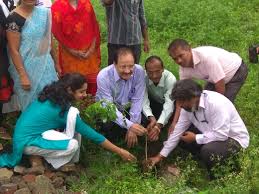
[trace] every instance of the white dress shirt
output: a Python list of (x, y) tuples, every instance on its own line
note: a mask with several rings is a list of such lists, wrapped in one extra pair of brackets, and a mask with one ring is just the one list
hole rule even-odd
[(174, 107), (173, 102), (170, 97), (170, 95), (174, 86), (176, 82), (176, 78), (175, 77), (170, 71), (166, 70), (164, 70), (162, 74), (162, 76), (157, 86), (149, 79), (147, 75), (146, 74), (145, 80), (146, 84), (146, 88), (143, 105), (143, 113), (146, 117), (153, 116), (152, 109), (151, 110), (150, 105), (149, 96), (150, 96), (157, 102), (161, 104), (163, 104), (163, 109), (159, 118), (157, 122), (161, 124), (166, 125), (169, 119), (173, 112)]
[(160, 154), (165, 157), (175, 148), (180, 140), (181, 135), (187, 130), (192, 122), (202, 134), (196, 134), (196, 142), (199, 144), (206, 144), (215, 141), (224, 141), (231, 138), (237, 141), (243, 148), (247, 148), (249, 144), (249, 135), (246, 127), (234, 106), (226, 97), (216, 92), (204, 90), (200, 98), (198, 110), (194, 113), (188, 112), (183, 109), (181, 111), (179, 119), (173, 132), (169, 137), (167, 141), (164, 142), (164, 146)]

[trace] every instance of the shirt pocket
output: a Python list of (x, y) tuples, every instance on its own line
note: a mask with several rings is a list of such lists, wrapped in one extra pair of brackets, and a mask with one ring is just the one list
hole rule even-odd
[(135, 87), (131, 88), (131, 89), (129, 93), (129, 99), (130, 99), (134, 96), (136, 91)]

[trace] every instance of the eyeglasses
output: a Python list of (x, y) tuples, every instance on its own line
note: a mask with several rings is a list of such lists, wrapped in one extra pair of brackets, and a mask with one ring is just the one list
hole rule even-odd
[(202, 109), (204, 117), (204, 119), (202, 120), (198, 120), (197, 115), (196, 117), (196, 112), (193, 112), (193, 114), (195, 118), (198, 122), (204, 123), (208, 123), (206, 124), (210, 123), (208, 122), (205, 114), (205, 110), (203, 109)]

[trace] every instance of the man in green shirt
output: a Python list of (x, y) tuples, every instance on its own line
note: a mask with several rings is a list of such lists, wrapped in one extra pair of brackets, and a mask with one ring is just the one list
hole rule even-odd
[(147, 128), (149, 132), (148, 136), (150, 141), (154, 141), (158, 140), (161, 129), (166, 125), (173, 112), (174, 108), (174, 102), (171, 100), (170, 95), (174, 86), (176, 79), (174, 75), (169, 71), (164, 68), (163, 62), (160, 57), (156, 56), (151, 56), (145, 61), (146, 76), (145, 78), (146, 88), (143, 105), (143, 111), (144, 116), (143, 120), (147, 119)]

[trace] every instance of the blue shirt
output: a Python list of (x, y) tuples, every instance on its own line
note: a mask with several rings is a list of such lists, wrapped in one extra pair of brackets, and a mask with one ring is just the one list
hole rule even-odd
[[(134, 71), (133, 69), (133, 74), (129, 80), (124, 80), (120, 78), (114, 65), (113, 64), (105, 68), (100, 71), (97, 77), (97, 87), (96, 100), (98, 101), (102, 99), (105, 99), (115, 104), (117, 108), (117, 118), (115, 122), (116, 123), (123, 128), (129, 129), (134, 123), (141, 123), (141, 117), (142, 105), (144, 97), (145, 87), (145, 73), (143, 69), (140, 65), (135, 64)], [(129, 113), (130, 115), (130, 119), (124, 118), (122, 113), (129, 104), (130, 102), (130, 109)]]

